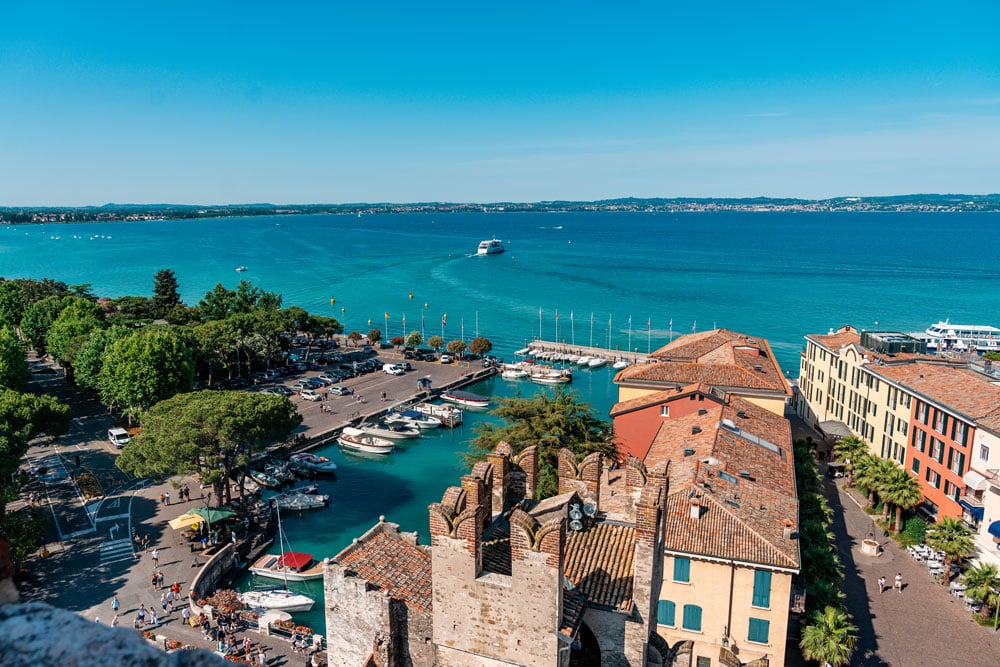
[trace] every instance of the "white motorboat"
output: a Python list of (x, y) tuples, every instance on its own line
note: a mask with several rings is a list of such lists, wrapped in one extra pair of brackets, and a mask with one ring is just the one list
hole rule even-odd
[(585, 366), (588, 365), (591, 360), (591, 357), (587, 356), (582, 356), (577, 359), (576, 363), (581, 366)]
[(456, 426), (463, 423), (464, 413), (461, 409), (447, 405), (441, 405), (435, 404), (424, 403), (413, 406), (415, 410), (425, 415), (433, 417), (450, 426)]
[(240, 266), (235, 269), (236, 272), (244, 272), (248, 271), (248, 267), (246, 266)]
[(504, 252), (504, 247), (502, 241), (493, 237), (492, 239), (484, 240), (479, 243), (477, 250), (478, 255), (498, 254)]
[(296, 464), (316, 472), (322, 472), (331, 473), (337, 471), (337, 466), (335, 462), (326, 457), (317, 455), (307, 452), (299, 452), (290, 456), (289, 460)]
[(596, 357), (598, 358), (592, 358), (588, 363), (588, 367), (593, 368), (598, 368), (603, 366), (609, 363), (607, 359)]
[(284, 589), (273, 589), (271, 590), (257, 590), (240, 593), (238, 597), (247, 606), (256, 609), (263, 609), (290, 612), (303, 612), (310, 611), (316, 602), (310, 597)]
[(530, 377), (531, 382), (539, 384), (554, 385), (567, 384), (572, 381), (572, 377), (568, 375), (558, 374), (537, 374)]
[(571, 354), (565, 359), (571, 363), (575, 363), (580, 359), (579, 355)]
[(412, 426), (422, 430), (435, 429), (443, 425), (441, 419), (417, 410), (405, 410), (399, 413), (394, 413), (386, 417), (384, 421), (388, 423)]
[(631, 363), (625, 360), (620, 360), (622, 361), (615, 362), (612, 366), (613, 369), (620, 370), (625, 368), (629, 366)]
[(286, 545), (281, 520), (280, 507), (277, 511), (278, 535), (280, 554), (267, 554), (260, 557), (250, 566), (249, 571), (256, 575), (285, 581), (287, 589), (287, 581), (301, 581), (323, 579), (323, 564), (315, 560), (311, 554), (301, 552), (285, 551)]
[(302, 486), (276, 495), (270, 499), (279, 508), (285, 510), (294, 510), (298, 511), (312, 509), (319, 509), (328, 505), (329, 501), (329, 495), (319, 493), (319, 488), (315, 485)]
[(443, 400), (474, 408), (489, 408), (490, 398), (469, 392), (460, 390), (445, 391), (441, 396)]
[(530, 348), (523, 348), (518, 350), (514, 353), (515, 355), (516, 356), (526, 356), (531, 352)]
[(417, 427), (395, 423), (390, 423), (385, 421), (365, 426), (362, 429), (366, 434), (396, 440), (420, 438), (420, 431)]
[(364, 430), (352, 427), (345, 427), (338, 439), (338, 443), (345, 449), (369, 453), (382, 454), (388, 454), (392, 452), (395, 447), (395, 443), (391, 440), (376, 436), (366, 434)]
[(509, 380), (516, 380), (528, 377), (528, 372), (519, 368), (508, 368), (501, 371), (501, 378)]

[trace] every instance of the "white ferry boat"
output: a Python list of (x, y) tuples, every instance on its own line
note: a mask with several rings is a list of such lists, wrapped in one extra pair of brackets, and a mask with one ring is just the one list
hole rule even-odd
[(988, 351), (1000, 351), (1000, 329), (986, 325), (971, 325), (953, 324), (946, 320), (929, 326), (925, 331), (928, 351), (942, 351), (947, 350), (974, 351), (980, 353)]
[(501, 240), (495, 238), (481, 241), (478, 247), (477, 254), (480, 255), (496, 254), (504, 252), (504, 247)]

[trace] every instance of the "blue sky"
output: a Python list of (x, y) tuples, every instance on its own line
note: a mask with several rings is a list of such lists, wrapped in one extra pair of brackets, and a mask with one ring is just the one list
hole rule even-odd
[(884, 2), (675, 2), (428, 2), (37, 2), (0, 6), (0, 205), (84, 205), (111, 202), (232, 203), (251, 202), (304, 203), (585, 199), (627, 196), (825, 196), (949, 192), (1000, 192), (1000, 2)]

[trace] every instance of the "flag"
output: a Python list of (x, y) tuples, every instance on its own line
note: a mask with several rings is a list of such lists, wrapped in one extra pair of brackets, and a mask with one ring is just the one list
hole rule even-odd
[(594, 313), (592, 312), (590, 319), (590, 322), (592, 326), (594, 322)]
[(570, 317), (571, 321), (572, 322), (574, 318), (574, 314), (572, 310), (571, 309), (571, 313)]
[(389, 313), (387, 311), (384, 316), (384, 317), (387, 321), (390, 317)]
[(368, 326), (371, 326), (372, 321), (370, 317), (368, 320)]
[(672, 331), (672, 317), (669, 321), (669, 327)]
[(692, 328), (692, 333), (695, 333), (696, 331), (696, 319), (693, 323)]
[(555, 319), (558, 320), (559, 318), (558, 311), (556, 308), (555, 315)]
[(446, 318), (447, 316), (445, 312), (442, 316), (442, 319), (441, 322), (443, 328), (446, 324)]
[(648, 318), (647, 321), (647, 330), (649, 331), (651, 328), (651, 318)]

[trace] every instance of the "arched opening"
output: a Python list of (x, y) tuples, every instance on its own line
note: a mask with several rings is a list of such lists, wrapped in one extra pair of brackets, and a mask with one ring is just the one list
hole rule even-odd
[(587, 625), (584, 622), (581, 626), (577, 634), (577, 639), (579, 647), (572, 650), (570, 656), (570, 667), (600, 667), (601, 663), (601, 651), (597, 638)]

